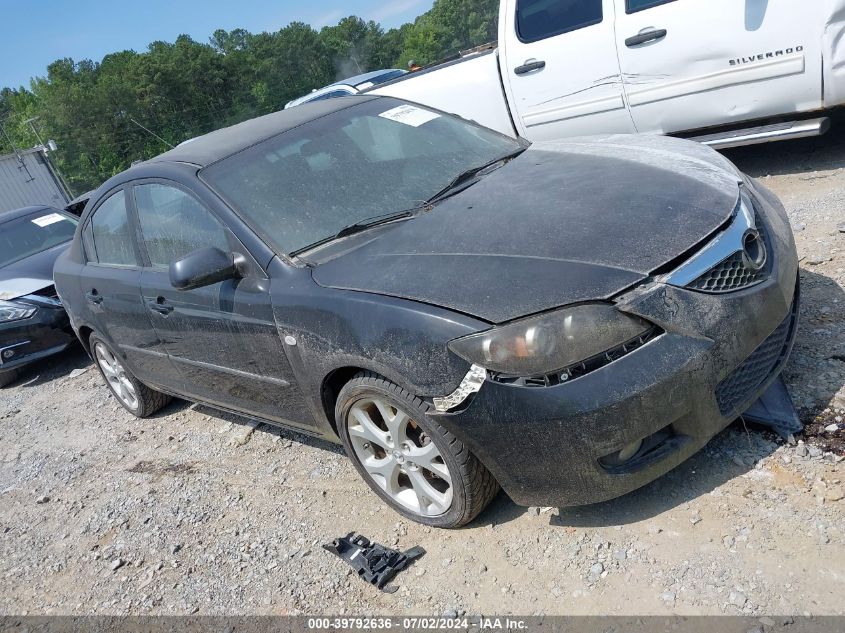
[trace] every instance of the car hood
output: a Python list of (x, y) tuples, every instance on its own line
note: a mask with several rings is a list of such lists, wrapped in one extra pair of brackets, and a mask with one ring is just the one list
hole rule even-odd
[(719, 230), (730, 218), (737, 204), (741, 176), (731, 163), (709, 148), (685, 141), (661, 137), (607, 136), (536, 145), (468, 189), (436, 205), (431, 211), (372, 233), (371, 239), (335, 258), (316, 265), (312, 274), (318, 285), (383, 294), (437, 305), (497, 323), (576, 302), (606, 299), (647, 278), (653, 272), (678, 259)]
[(70, 245), (69, 241), (0, 268), (0, 300), (9, 300), (36, 292), (53, 285), (53, 267), (56, 260)]

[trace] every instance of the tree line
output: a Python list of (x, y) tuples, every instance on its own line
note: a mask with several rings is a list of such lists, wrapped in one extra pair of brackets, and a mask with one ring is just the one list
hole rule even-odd
[(51, 155), (75, 194), (91, 189), (137, 160), (148, 159), (189, 138), (283, 108), (288, 101), (344, 77), (382, 68), (405, 68), (411, 59), (423, 65), (495, 39), (499, 0), (436, 0), (432, 9), (402, 27), (386, 30), (377, 23), (352, 16), (319, 30), (297, 21), (275, 32), (251, 33), (242, 29), (215, 31), (206, 44), (181, 34), (174, 42), (155, 41), (142, 53), (129, 50), (107, 54), (101, 61), (61, 59), (49, 65), (46, 76), (32, 78), (29, 87), (7, 87), (0, 89), (0, 121), (6, 134), (0, 134), (0, 154), (36, 145), (40, 140), (55, 139), (60, 149)]

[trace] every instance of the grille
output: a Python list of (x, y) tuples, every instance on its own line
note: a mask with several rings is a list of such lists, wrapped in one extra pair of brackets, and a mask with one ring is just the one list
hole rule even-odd
[(784, 358), (788, 349), (796, 314), (796, 307), (778, 327), (748, 358), (716, 387), (716, 397), (719, 408), (723, 416), (733, 413), (742, 404), (771, 376)]
[[(747, 265), (742, 251), (738, 251), (722, 261), (687, 285), (688, 288), (714, 294), (731, 292), (752, 286), (764, 280), (768, 275), (770, 268), (767, 260), (762, 268), (753, 268)], [(768, 248), (768, 241), (763, 223), (757, 214), (755, 223), (763, 243)]]
[(715, 266), (700, 277), (689, 284), (688, 288), (713, 293), (723, 293), (730, 292), (751, 286), (767, 278), (765, 270), (755, 270), (745, 265), (742, 252), (737, 252)]

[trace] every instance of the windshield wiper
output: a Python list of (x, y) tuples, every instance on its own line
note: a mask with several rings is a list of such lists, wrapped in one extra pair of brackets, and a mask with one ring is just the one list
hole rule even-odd
[(527, 149), (523, 147), (509, 154), (501, 156), (482, 165), (465, 170), (452, 179), (445, 187), (426, 200), (423, 206), (431, 205), (465, 189), (465, 185), (481, 174), (486, 170), (493, 171), (493, 166), (497, 169), (520, 154)]
[(343, 227), (336, 233), (306, 246), (291, 252), (289, 256), (293, 257), (327, 243), (368, 230), (374, 227), (410, 217), (414, 214), (413, 210), (404, 210), (406, 211), (394, 212), (380, 215), (364, 219)]

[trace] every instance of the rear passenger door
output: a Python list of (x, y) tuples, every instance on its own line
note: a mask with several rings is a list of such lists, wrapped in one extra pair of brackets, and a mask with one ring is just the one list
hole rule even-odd
[[(133, 188), (133, 198), (140, 229), (145, 266), (141, 275), (142, 298), (155, 327), (179, 373), (185, 395), (229, 409), (298, 426), (311, 419), (295, 380), (276, 327), (269, 294), (269, 279), (244, 246), (199, 197), (173, 181), (155, 180), (136, 183)], [(170, 282), (168, 265), (193, 251), (205, 247), (214, 247), (240, 255), (244, 277), (186, 291), (175, 290)]]
[(822, 104), (821, 23), (815, 25), (812, 17), (818, 14), (815, 0), (804, 5), (796, 1), (774, 0), (617, 0), (617, 45), (629, 105), (638, 131), (668, 133), (721, 125), (820, 108)]
[(504, 43), (504, 53), (500, 60), (502, 75), (516, 121), (522, 135), (533, 141), (550, 140), (562, 137), (598, 133), (625, 133), (634, 131), (633, 123), (625, 103), (614, 34), (614, 0), (514, 0), (507, 3), (514, 11), (504, 12), (500, 19), (500, 42)]
[(81, 276), (81, 287), (91, 319), (98, 333), (110, 341), (115, 351), (139, 379), (147, 383), (166, 386), (173, 373), (172, 367), (149, 318), (141, 298), (140, 288), (141, 262), (133, 228), (126, 202), (126, 191), (120, 187), (98, 204), (84, 226), (82, 234), (86, 260)]

